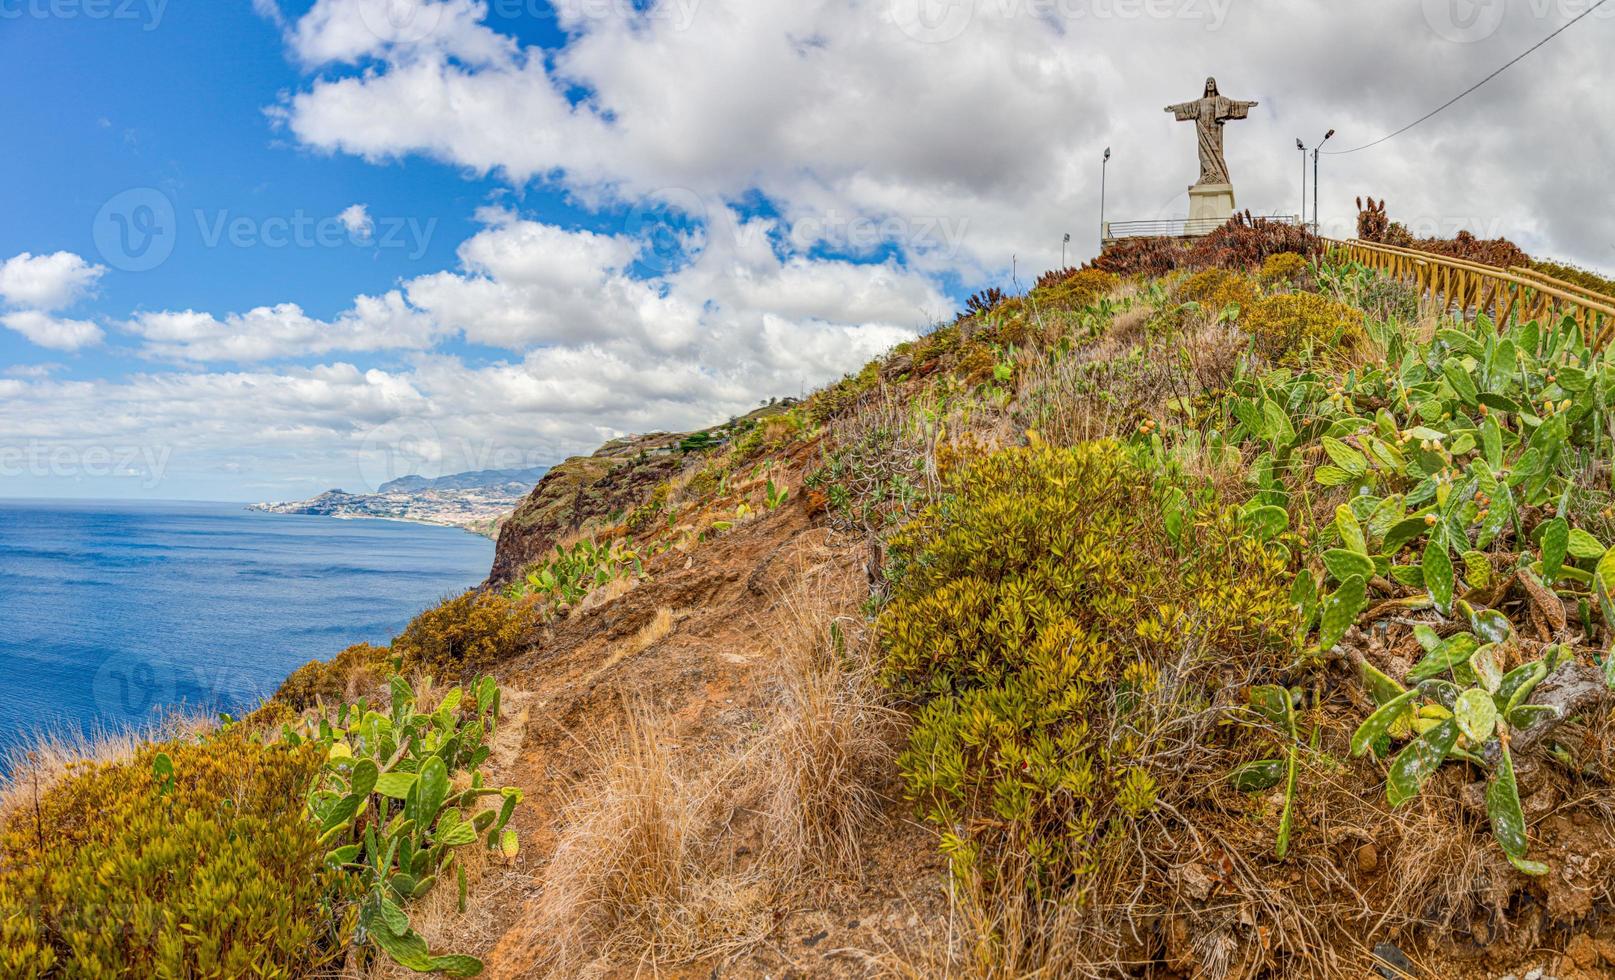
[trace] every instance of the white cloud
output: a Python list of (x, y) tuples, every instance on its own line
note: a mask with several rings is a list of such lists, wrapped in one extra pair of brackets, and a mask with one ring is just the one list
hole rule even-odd
[[(945, 12), (964, 18), (928, 26), (901, 16), (916, 0), (722, 0), (557, 4), (568, 41), (550, 53), (521, 48), (483, 23), (479, 6), (396, 0), (413, 27), (378, 44), (351, 30), (379, 0), (322, 0), (300, 25), (294, 49), (311, 62), (374, 58), (359, 74), (322, 74), (278, 107), (281, 119), (304, 144), (381, 161), (416, 153), (520, 183), (554, 177), (586, 199), (626, 198), (684, 187), (716, 203), (761, 190), (794, 221), (832, 212), (919, 225), (945, 218), (966, 229), (958, 248), (924, 251), (917, 264), (977, 283), (1019, 266), (1033, 271), (1054, 264), (1065, 231), (1091, 250), (1098, 224), (1100, 152), (1113, 144), (1108, 215), (1114, 219), (1164, 217), (1187, 211), (1184, 189), (1196, 176), (1192, 135), (1160, 108), (1197, 94), (1207, 74), (1219, 74), (1224, 93), (1263, 102), (1251, 119), (1228, 130), (1229, 153), (1242, 207), (1294, 214), (1299, 191), (1293, 140), (1313, 141), (1332, 125), (1342, 150), (1395, 130), (1480, 78), (1567, 18), (1568, 4), (1510, 4), (1497, 31), (1473, 43), (1453, 43), (1436, 5), (1370, 0), (1356, 4), (1294, 4), (1283, 0), (952, 4)], [(1372, 151), (1325, 160), (1324, 219), (1345, 231), (1359, 192), (1391, 197), (1393, 211), (1448, 235), (1463, 223), (1514, 236), (1529, 247), (1608, 265), (1615, 256), (1590, 201), (1605, 197), (1605, 177), (1595, 162), (1615, 155), (1615, 129), (1580, 126), (1579, 120), (1615, 109), (1615, 91), (1592, 84), (1609, 18), (1594, 16), (1527, 63), (1414, 131)], [(1591, 140), (1545, 177), (1539, 148), (1561, 144), (1567, 131)], [(1134, 70), (1142, 54), (1159, 70)]]
[(488, 7), (473, 0), (318, 0), (298, 22), (288, 41), (295, 55), (309, 68), (334, 63), (350, 63), (390, 54), (409, 58), (418, 50), (440, 51), (470, 63), (488, 63), (508, 58), (516, 49), (513, 41), (481, 26)]
[(438, 332), (428, 318), (410, 308), (397, 289), (379, 297), (359, 296), (351, 309), (326, 322), (309, 316), (294, 302), (219, 317), (194, 310), (139, 313), (121, 326), (146, 341), (143, 351), (151, 357), (179, 361), (227, 361), (244, 363), (283, 358), (318, 356), (337, 351), (363, 351), (430, 348)]
[(26, 251), (0, 264), (0, 301), (13, 307), (52, 311), (71, 305), (90, 291), (106, 271), (105, 267), (91, 264), (78, 255), (63, 250), (53, 254), (36, 256)]
[(287, 26), (285, 16), (276, 0), (252, 0), (252, 6), (255, 13), (277, 27), (284, 30)]
[(0, 324), (22, 335), (36, 345), (51, 349), (71, 352), (100, 343), (104, 336), (102, 331), (95, 323), (55, 317), (48, 313), (34, 310), (24, 310), (0, 315)]
[(338, 215), (338, 219), (351, 235), (361, 240), (369, 239), (374, 231), (374, 221), (368, 210), (367, 206), (363, 204), (354, 204), (344, 210)]

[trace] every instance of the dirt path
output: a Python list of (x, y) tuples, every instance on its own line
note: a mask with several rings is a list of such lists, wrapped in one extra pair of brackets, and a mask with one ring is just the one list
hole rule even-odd
[[(665, 720), (662, 734), (670, 749), (692, 769), (729, 759), (762, 729), (774, 700), (769, 638), (789, 616), (783, 594), (806, 581), (864, 593), (868, 578), (857, 548), (837, 541), (795, 504), (738, 527), (688, 556), (670, 551), (648, 564), (648, 579), (625, 594), (557, 623), (528, 656), (501, 669), (502, 680), (519, 691), (527, 720), (519, 751), (504, 777), (527, 794), (516, 819), (523, 851), (512, 865), (490, 869), (479, 887), (479, 903), (491, 909), (478, 932), (488, 978), (543, 976), (544, 937), (537, 934), (535, 907), (557, 836), (559, 815), (570, 790), (590, 772), (591, 744), (620, 725), (625, 704), (641, 706)], [(945, 868), (930, 832), (911, 821), (911, 807), (895, 800), (896, 786), (886, 786), (884, 813), (862, 849), (862, 867), (816, 889), (791, 908), (782, 908), (767, 941), (731, 962), (703, 962), (655, 975), (718, 976), (869, 976), (946, 915)], [(748, 846), (738, 833), (734, 850), (743, 858)]]

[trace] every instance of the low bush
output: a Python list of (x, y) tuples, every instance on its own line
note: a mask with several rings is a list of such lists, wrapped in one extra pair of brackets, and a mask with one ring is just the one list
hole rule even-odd
[(332, 917), (332, 898), (341, 893), (340, 877), (326, 868), (317, 828), (303, 812), (303, 801), (324, 757), (316, 748), (263, 745), (238, 725), (205, 738), (147, 746), (130, 760), (81, 769), (40, 796), (37, 806), (17, 811), (0, 830), (0, 975), (8, 977), (176, 977), (307, 976), (338, 965), (352, 924)]
[(1095, 269), (1078, 270), (1068, 269), (1062, 273), (1042, 276), (1030, 294), (1031, 301), (1038, 306), (1047, 309), (1077, 310), (1092, 304), (1116, 289), (1120, 282), (1120, 278), (1111, 273)]
[(1123, 277), (1162, 277), (1180, 267), (1186, 259), (1187, 247), (1177, 239), (1157, 237), (1124, 238), (1106, 245), (1099, 256), (1085, 267)]
[(547, 602), (552, 609), (564, 609), (578, 604), (594, 589), (620, 579), (643, 577), (641, 558), (618, 538), (599, 543), (589, 538), (574, 542), (570, 548), (557, 544), (554, 553), (550, 558), (531, 567), (522, 580), (507, 589), (507, 596), (513, 600), (536, 597)]
[[(953, 475), (949, 493), (892, 539), (892, 599), (880, 618), (887, 682), (920, 704), (908, 746), (899, 761), (907, 793), (943, 831), (944, 846), (960, 868), (973, 867), (983, 851), (1025, 855), (1035, 868), (1034, 882), (1057, 887), (1092, 870), (1098, 838), (1111, 821), (1132, 819), (1153, 808), (1158, 778), (1142, 760), (1156, 748), (1148, 725), (1132, 731), (1129, 708), (1190, 645), (1257, 662), (1290, 647), (1294, 616), (1288, 611), (1286, 562), (1282, 553), (1243, 533), (1237, 518), (1213, 507), (1167, 522), (1155, 505), (1153, 482), (1118, 445), (1106, 441), (1063, 450), (1041, 446), (1000, 452)], [(1220, 686), (1204, 677), (1197, 698)]]
[(1401, 223), (1390, 221), (1385, 200), (1377, 201), (1370, 197), (1365, 203), (1359, 198), (1358, 237), (1366, 241), (1413, 249), (1505, 269), (1518, 266), (1531, 267), (1533, 262), (1528, 254), (1507, 238), (1481, 239), (1466, 230), (1460, 230), (1453, 239), (1417, 238)]
[(1270, 256), (1283, 253), (1295, 253), (1308, 258), (1323, 254), (1323, 241), (1303, 227), (1255, 217), (1247, 211), (1237, 215), (1225, 225), (1196, 241), (1187, 253), (1185, 264), (1196, 269), (1215, 268), (1255, 270)]
[(1578, 267), (1550, 261), (1533, 261), (1530, 266), (1536, 271), (1577, 286), (1599, 295), (1615, 299), (1615, 282), (1593, 272)]
[(471, 590), (422, 613), (393, 641), (392, 650), (406, 672), (422, 671), (441, 677), (462, 677), (481, 672), (524, 651), (539, 617), (530, 603), (518, 602), (498, 593)]
[(1348, 354), (1360, 348), (1366, 339), (1361, 311), (1314, 293), (1301, 292), (1271, 296), (1255, 304), (1242, 317), (1241, 324), (1251, 336), (1258, 351), (1275, 363), (1294, 366), (1303, 362), (1310, 354), (1328, 351)]
[(871, 391), (878, 387), (880, 380), (880, 361), (872, 361), (856, 375), (849, 375), (839, 382), (815, 393), (807, 400), (807, 417), (814, 425), (821, 425), (849, 411)]
[(365, 699), (339, 706), (331, 715), (284, 727), (285, 742), (296, 747), (312, 746), (325, 762), (307, 796), (307, 813), (316, 823), (327, 866), (347, 872), (355, 884), (360, 942), (373, 942), (394, 961), (419, 972), (438, 971), (454, 977), (480, 974), (482, 962), (464, 954), (435, 955), (410, 924), (406, 906), (428, 893), (440, 881), (455, 877), (463, 912), (468, 880), (457, 850), (481, 842), (514, 858), (520, 845), (508, 822), (523, 796), (518, 788), (486, 786), (481, 768), (489, 756), (500, 713), (501, 691), (490, 676), (445, 691), (430, 710), (419, 703), (417, 691), (397, 675), (390, 678), (387, 704), (373, 706)]
[(1293, 252), (1281, 252), (1268, 256), (1261, 266), (1260, 277), (1264, 282), (1275, 283), (1291, 283), (1307, 274), (1308, 268), (1307, 260), (1302, 256)]
[(1180, 287), (1179, 294), (1183, 300), (1197, 302), (1209, 315), (1216, 316), (1232, 304), (1246, 310), (1260, 299), (1261, 293), (1255, 283), (1241, 274), (1223, 269), (1207, 269), (1192, 276)]
[(298, 713), (312, 707), (319, 701), (329, 701), (356, 697), (379, 685), (387, 673), (387, 661), (391, 652), (386, 648), (363, 643), (348, 647), (328, 662), (313, 661), (294, 671), (282, 684), (271, 699)]

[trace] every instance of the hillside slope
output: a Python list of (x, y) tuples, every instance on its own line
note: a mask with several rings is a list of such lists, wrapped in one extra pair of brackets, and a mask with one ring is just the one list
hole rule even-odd
[[(1341, 260), (1300, 230), (1237, 222), (1191, 248), (1145, 240), (1112, 250), (1091, 269), (1049, 273), (1026, 295), (979, 294), (961, 316), (799, 404), (782, 403), (709, 432), (625, 439), (549, 472), (504, 529), (488, 586), (425, 613), (387, 649), (357, 647), (298, 672), (247, 728), (362, 696), (386, 700), (385, 675), (497, 676), (505, 706), (485, 772), (506, 791), (520, 847), (471, 862), (463, 911), (444, 887), (408, 908), (429, 947), (481, 956), (487, 976), (1450, 977), (1608, 977), (1615, 968), (1615, 728), (1606, 653), (1615, 636), (1615, 495), (1611, 491), (1615, 365), (1569, 322), (1495, 325), (1471, 312), (1436, 309), (1407, 286)], [(349, 953), (346, 974), (412, 975)], [(22, 848), (37, 827), (21, 815), (5, 839)]]

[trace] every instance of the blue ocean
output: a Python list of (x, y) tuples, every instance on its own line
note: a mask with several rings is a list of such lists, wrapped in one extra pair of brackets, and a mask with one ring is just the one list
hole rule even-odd
[(491, 564), (494, 543), (460, 530), (384, 521), (355, 521), (247, 512), (242, 504), (0, 501), (0, 753), (37, 730), (68, 732), (146, 724), (170, 708), (241, 711), (273, 691), (291, 670), (314, 658), (324, 659), (357, 642), (386, 643), (420, 611), (483, 580)]

